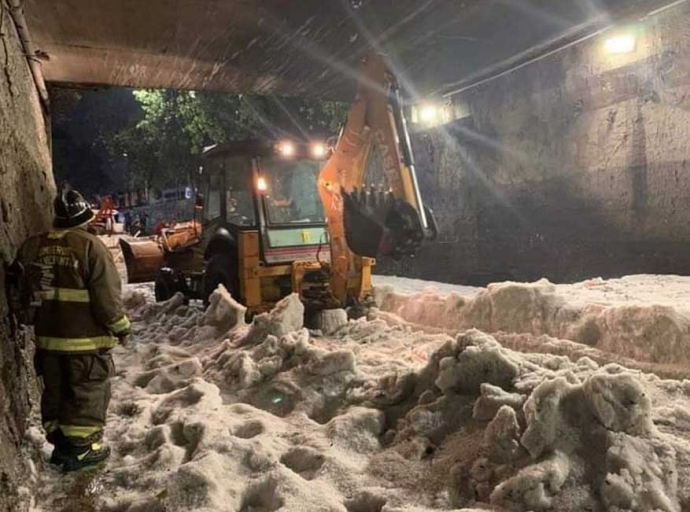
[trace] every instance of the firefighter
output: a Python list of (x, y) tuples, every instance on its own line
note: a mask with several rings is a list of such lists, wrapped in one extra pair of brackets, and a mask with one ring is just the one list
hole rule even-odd
[(36, 339), (36, 373), (43, 378), (44, 387), (41, 403), (41, 414), (48, 441), (54, 445), (50, 463), (59, 465), (67, 472), (95, 466), (109, 458), (110, 450), (102, 441), (107, 409), (110, 399), (110, 378), (115, 370), (110, 350), (119, 342), (125, 344), (131, 325), (125, 313), (121, 296), (121, 283), (112, 255), (103, 243), (85, 229), (94, 216), (89, 205), (77, 191), (63, 188), (54, 201), (55, 215), (52, 231), (29, 238), (21, 247), (18, 256), (18, 264), (22, 270), (22, 288), (30, 289), (35, 309), (33, 320)]

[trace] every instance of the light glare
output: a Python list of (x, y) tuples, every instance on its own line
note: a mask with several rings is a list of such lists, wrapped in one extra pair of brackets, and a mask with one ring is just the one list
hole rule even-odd
[(423, 105), (420, 110), (420, 120), (425, 123), (432, 123), (436, 121), (439, 115), (438, 108), (434, 105)]
[(264, 192), (267, 191), (267, 182), (265, 178), (263, 177), (259, 177), (257, 181), (257, 188), (260, 192)]
[(279, 150), (282, 156), (288, 157), (294, 155), (295, 149), (294, 144), (290, 143), (292, 142), (285, 142), (281, 143), (279, 147)]
[(316, 158), (320, 158), (324, 157), (326, 153), (326, 146), (320, 143), (316, 143), (314, 144), (313, 144), (311, 149), (312, 153), (312, 156)]
[(624, 54), (633, 52), (635, 50), (636, 42), (635, 38), (631, 35), (619, 35), (607, 39), (604, 46), (606, 53), (611, 54)]

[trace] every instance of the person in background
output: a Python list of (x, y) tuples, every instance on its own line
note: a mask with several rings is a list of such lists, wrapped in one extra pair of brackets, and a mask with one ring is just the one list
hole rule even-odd
[(167, 228), (167, 224), (165, 221), (161, 220), (155, 224), (153, 230), (154, 234), (159, 235), (163, 232), (163, 230)]
[(142, 232), (142, 234), (146, 234), (147, 233), (148, 221), (148, 216), (145, 211), (140, 214), (140, 228)]
[(126, 211), (124, 214), (124, 231), (131, 234), (132, 232), (132, 216), (130, 211)]
[(36, 369), (44, 384), (41, 405), (42, 422), (49, 442), (55, 446), (50, 461), (68, 472), (96, 466), (109, 457), (110, 450), (102, 441), (110, 395), (110, 378), (115, 370), (110, 350), (119, 343), (125, 344), (131, 327), (121, 299), (121, 282), (111, 253), (99, 238), (87, 232), (86, 226), (95, 217), (90, 206), (76, 190), (62, 189), (55, 200), (54, 230), (28, 238), (21, 247), (14, 267), (19, 289), (29, 291), (18, 296), (31, 298), (20, 306), (33, 311), (32, 315), (23, 315), (33, 324), (36, 338)]

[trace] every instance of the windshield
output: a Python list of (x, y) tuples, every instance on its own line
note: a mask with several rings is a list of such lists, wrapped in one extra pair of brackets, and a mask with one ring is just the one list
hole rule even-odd
[(318, 161), (306, 159), (287, 160), (277, 157), (270, 157), (261, 160), (262, 176), (266, 182), (266, 190), (264, 197), (268, 221), (272, 224), (311, 223), (324, 223), (324, 213), (322, 203), (317, 188), (317, 181), (322, 163)]

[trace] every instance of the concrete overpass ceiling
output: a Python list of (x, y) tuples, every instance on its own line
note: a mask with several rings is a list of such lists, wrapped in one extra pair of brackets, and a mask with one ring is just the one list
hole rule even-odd
[(350, 98), (354, 89), (352, 73), (362, 55), (373, 46), (389, 54), (404, 82), (420, 94), (444, 87), (590, 20), (617, 15), (622, 9), (643, 8), (657, 2), (651, 0), (249, 0), (25, 0), (27, 20), (37, 47), (48, 56), (43, 64), (46, 80), (59, 83), (104, 84), (136, 87), (155, 87), (247, 93)]

